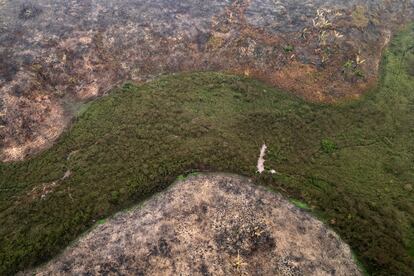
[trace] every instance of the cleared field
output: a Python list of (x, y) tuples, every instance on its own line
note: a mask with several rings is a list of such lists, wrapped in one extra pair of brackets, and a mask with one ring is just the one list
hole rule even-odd
[[(414, 112), (414, 77), (412, 73), (414, 61), (414, 27), (410, 26), (395, 37), (384, 55), (381, 79), (377, 89), (369, 93), (361, 101), (330, 105), (308, 103), (251, 79), (215, 73), (197, 73), (168, 76), (141, 86), (127, 84), (110, 95), (98, 100), (83, 108), (73, 125), (59, 140), (54, 147), (27, 161), (0, 165), (0, 274), (8, 274), (51, 258), (97, 221), (138, 202), (169, 185), (178, 175), (204, 170), (232, 172), (256, 177), (258, 182), (273, 188), (288, 197), (304, 201), (312, 211), (326, 221), (352, 248), (370, 273), (381, 275), (413, 275), (414, 259)], [(263, 142), (267, 147), (265, 169), (274, 169), (276, 173), (256, 174), (256, 162)]]
[(192, 175), (181, 181), (177, 181), (169, 188), (134, 208), (118, 213), (106, 221), (99, 224), (56, 258), (37, 270), (25, 272), (25, 275), (200, 275), (327, 275), (333, 272), (337, 275), (361, 275), (348, 245), (344, 244), (334, 232), (306, 212), (294, 206), (281, 196), (252, 183), (250, 179), (230, 174), (201, 173)]

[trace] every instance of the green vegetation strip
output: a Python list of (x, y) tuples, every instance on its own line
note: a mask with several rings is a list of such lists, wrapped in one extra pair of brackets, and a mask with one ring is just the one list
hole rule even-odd
[[(215, 73), (198, 73), (169, 76), (141, 86), (128, 84), (91, 104), (78, 118), (71, 129), (65, 133), (54, 147), (28, 161), (0, 165), (0, 275), (6, 275), (47, 260), (59, 252), (79, 235), (101, 219), (132, 205), (163, 189), (179, 175), (203, 170), (226, 171), (256, 177), (257, 181), (278, 191), (316, 213), (332, 226), (352, 248), (369, 273), (387, 275), (413, 275), (414, 261), (414, 194), (413, 190), (414, 170), (414, 29), (412, 25), (394, 38), (389, 50), (385, 53), (379, 87), (359, 101), (337, 105), (323, 105), (308, 103), (251, 79)], [(277, 172), (258, 175), (255, 167), (262, 143), (268, 145), (265, 166)]]

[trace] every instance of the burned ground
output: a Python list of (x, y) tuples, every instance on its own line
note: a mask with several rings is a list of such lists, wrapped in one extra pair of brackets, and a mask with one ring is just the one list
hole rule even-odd
[[(210, 171), (231, 172), (256, 178), (256, 183), (264, 184), (289, 198), (298, 199), (293, 202), (315, 214), (332, 228), (349, 244), (368, 272), (375, 275), (414, 275), (414, 199), (413, 195), (414, 163), (414, 79), (411, 73), (411, 62), (414, 57), (414, 26), (410, 25), (394, 38), (383, 56), (380, 86), (360, 100), (338, 105), (325, 105), (307, 102), (256, 80), (244, 77), (212, 72), (178, 74), (162, 77), (139, 86), (129, 83), (82, 108), (70, 130), (64, 133), (53, 147), (26, 161), (0, 164), (0, 274), (8, 275), (39, 265), (55, 256), (98, 221), (131, 206), (164, 189), (179, 175), (197, 171)], [(260, 239), (247, 239), (252, 227), (247, 227), (239, 232), (244, 241), (238, 246), (234, 240), (222, 242), (222, 249), (228, 254), (240, 250), (241, 254), (251, 255), (259, 245), (264, 251), (281, 243), (271, 235), (265, 235)], [(165, 256), (172, 255), (169, 239), (156, 242), (158, 254)], [(214, 235), (214, 240), (222, 241), (235, 227), (224, 227), (222, 234)], [(264, 156), (264, 171), (258, 175), (258, 158)], [(194, 212), (208, 212), (205, 204), (195, 207)], [(200, 264), (200, 270), (206, 272), (209, 263)], [(266, 225), (258, 223), (257, 227), (264, 230)], [(267, 146), (262, 154), (263, 143)]]
[[(138, 203), (169, 185), (177, 175), (194, 171), (224, 171), (247, 175), (289, 197), (302, 200), (350, 245), (369, 273), (376, 275), (414, 275), (414, 205), (413, 196), (414, 162), (413, 25), (409, 26), (391, 40), (389, 49), (382, 51), (395, 30), (405, 21), (413, 18), (413, 1), (178, 1), (41, 1), (36, 2), (0, 0), (0, 135), (3, 161), (20, 160), (56, 142), (55, 146), (21, 162), (0, 163), (0, 274), (10, 275), (50, 260), (97, 221)], [(266, 251), (281, 244), (274, 236), (265, 234), (259, 239), (248, 239), (253, 228), (247, 227), (240, 231), (241, 242), (222, 239), (240, 226), (224, 227), (214, 238), (228, 254), (254, 255), (258, 250)], [(155, 242), (152, 254), (165, 258), (173, 254), (170, 239), (160, 239)], [(255, 166), (260, 148), (265, 142), (267, 147), (263, 174), (257, 175)], [(374, 83), (380, 70), (379, 86), (355, 101), (330, 105), (320, 104), (356, 98)], [(207, 71), (213, 70), (226, 71), (239, 75), (209, 72), (177, 74), (157, 78), (160, 74), (194, 70)], [(208, 263), (200, 263), (200, 273), (208, 274)], [(284, 93), (273, 86), (285, 88), (303, 99)], [(71, 129), (60, 135), (76, 113)], [(109, 89), (128, 79), (133, 81), (113, 90)], [(109, 94), (85, 106), (85, 101)], [(281, 265), (289, 264), (296, 259), (281, 260)], [(264, 231), (267, 224), (259, 223), (255, 226)], [(263, 79), (267, 84), (240, 75)], [(203, 203), (200, 212), (209, 212)], [(135, 85), (157, 77), (153, 82)], [(379, 69), (381, 51), (383, 66)]]
[(212, 174), (203, 174), (180, 181), (166, 191), (153, 197), (141, 206), (116, 215), (107, 221), (98, 225), (54, 260), (37, 270), (23, 273), (29, 275), (202, 275), (356, 275), (361, 274), (353, 260), (349, 247), (341, 241), (335, 233), (313, 217), (276, 194), (254, 185), (251, 180), (234, 175)]
[(104, 94), (117, 84), (128, 79), (138, 82), (147, 80), (160, 74), (184, 71), (217, 70), (252, 76), (313, 101), (330, 102), (346, 98), (355, 98), (374, 84), (378, 74), (378, 67), (382, 50), (386, 46), (393, 31), (413, 16), (413, 0), (391, 1), (387, 0), (367, 1), (360, 0), (348, 1), (272, 1), (268, 0), (206, 1), (187, 0), (183, 1), (156, 0), (100, 1), (57, 1), (43, 0), (34, 2), (2, 0), (0, 4), (0, 73), (2, 161), (19, 160), (52, 144), (60, 134), (73, 116), (73, 107), (87, 100)]

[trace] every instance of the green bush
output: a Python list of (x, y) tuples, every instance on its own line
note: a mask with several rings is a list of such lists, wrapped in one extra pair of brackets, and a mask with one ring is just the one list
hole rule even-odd
[(289, 53), (294, 51), (294, 46), (292, 45), (287, 45), (283, 47), (283, 49), (285, 53)]
[(322, 151), (328, 154), (330, 154), (334, 152), (337, 148), (337, 145), (332, 140), (328, 139), (322, 139), (321, 143), (321, 147)]

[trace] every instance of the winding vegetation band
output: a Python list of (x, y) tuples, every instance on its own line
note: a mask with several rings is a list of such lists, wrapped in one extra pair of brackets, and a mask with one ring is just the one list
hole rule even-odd
[[(108, 96), (91, 103), (54, 147), (27, 161), (0, 165), (0, 274), (6, 275), (50, 259), (98, 220), (136, 203), (164, 188), (180, 174), (203, 170), (226, 171), (256, 177), (258, 181), (275, 189), (286, 196), (304, 201), (317, 214), (333, 227), (352, 248), (370, 273), (388, 275), (413, 275), (414, 259), (414, 166), (414, 27), (410, 26), (393, 39), (390, 49), (385, 52), (379, 87), (358, 101), (334, 105), (324, 105), (308, 103), (251, 79), (217, 73), (197, 73), (168, 76), (141, 86), (126, 84)], [(256, 162), (260, 147), (264, 142), (267, 146), (265, 169), (277, 172), (256, 175)]]

